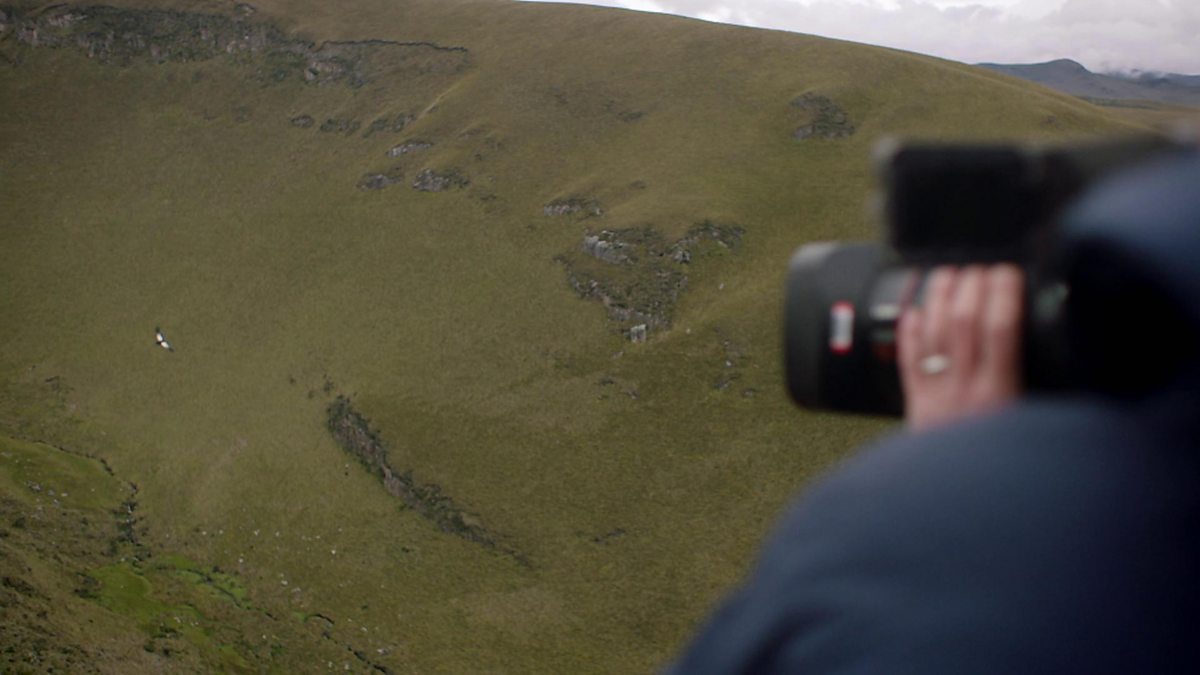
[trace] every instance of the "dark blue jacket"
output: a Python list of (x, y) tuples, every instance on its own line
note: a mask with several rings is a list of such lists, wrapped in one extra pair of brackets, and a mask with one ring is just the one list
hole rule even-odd
[[(1200, 673), (1200, 368), (1186, 358), (1173, 366), (1170, 377), (1134, 397), (1086, 394), (1027, 400), (1005, 412), (920, 435), (900, 434), (862, 452), (805, 494), (780, 525), (747, 582), (717, 611), (673, 668), (676, 673), (950, 674), (997, 673)], [(1124, 263), (1176, 313), (1171, 329), (1189, 331), (1194, 344), (1200, 319), (1200, 161), (1195, 156), (1122, 176), (1085, 199), (1069, 220), (1068, 234), (1087, 265), (1099, 259), (1116, 269)], [(1118, 352), (1100, 350), (1096, 353), (1136, 360), (1152, 349), (1153, 326), (1144, 327)]]

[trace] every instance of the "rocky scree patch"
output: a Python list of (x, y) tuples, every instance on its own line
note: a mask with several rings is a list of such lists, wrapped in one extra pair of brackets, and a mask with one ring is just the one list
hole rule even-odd
[(555, 259), (563, 266), (568, 284), (580, 298), (600, 302), (609, 317), (630, 340), (637, 342), (644, 341), (650, 333), (668, 330), (671, 326), (674, 308), (688, 284), (688, 268), (695, 261), (711, 255), (739, 252), (745, 232), (742, 227), (705, 221), (689, 229), (685, 235), (676, 241), (669, 241), (653, 226), (598, 231), (585, 234), (577, 249), (560, 255)]

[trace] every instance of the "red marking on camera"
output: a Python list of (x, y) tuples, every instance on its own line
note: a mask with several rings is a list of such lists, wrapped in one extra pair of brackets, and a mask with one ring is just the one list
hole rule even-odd
[(851, 302), (842, 301), (832, 304), (830, 312), (830, 350), (836, 354), (843, 355), (848, 354), (852, 351), (855, 311), (854, 306)]

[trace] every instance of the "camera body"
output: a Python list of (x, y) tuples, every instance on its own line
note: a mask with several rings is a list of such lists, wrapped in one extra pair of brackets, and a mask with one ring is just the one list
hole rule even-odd
[(800, 406), (877, 414), (901, 414), (903, 405), (896, 359), (896, 323), (905, 305), (921, 302), (925, 272), (938, 265), (1016, 263), (1027, 275), (1023, 328), (1024, 382), (1032, 391), (1071, 387), (1077, 378), (1071, 359), (1070, 282), (1063, 269), (1064, 243), (1060, 235), (1060, 219), (1072, 202), (1094, 183), (1115, 172), (1184, 148), (1168, 139), (1152, 136), (1056, 147), (881, 142), (874, 163), (881, 187), (878, 202), (884, 233), (884, 243), (821, 243), (804, 246), (793, 255), (787, 278), (784, 325), (785, 370), (790, 394)]

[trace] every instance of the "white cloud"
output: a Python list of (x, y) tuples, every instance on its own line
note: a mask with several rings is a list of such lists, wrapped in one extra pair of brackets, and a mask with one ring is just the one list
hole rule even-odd
[(684, 15), (712, 21), (781, 29), (904, 49), (967, 62), (985, 61), (1022, 63), (1072, 57), (1095, 70), (1140, 70), (1200, 73), (1200, 53), (1195, 36), (1200, 35), (1200, 1), (1194, 0), (588, 0), (588, 3)]

